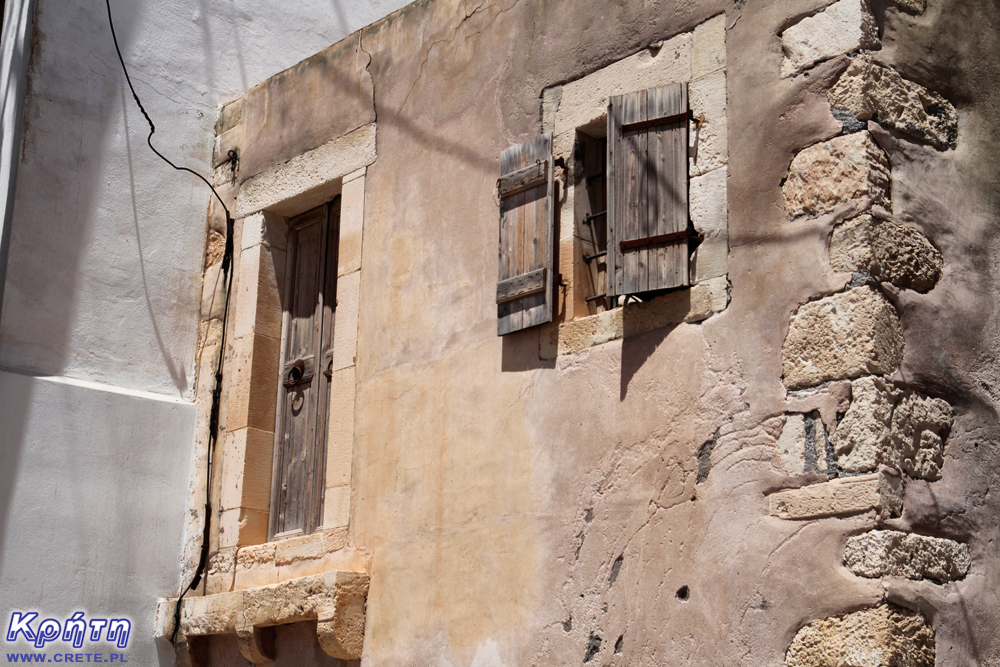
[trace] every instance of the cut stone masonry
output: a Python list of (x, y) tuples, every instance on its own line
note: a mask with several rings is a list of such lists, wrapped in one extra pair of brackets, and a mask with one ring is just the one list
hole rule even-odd
[(948, 539), (931, 537), (889, 530), (877, 530), (849, 538), (844, 553), (844, 564), (857, 575), (868, 578), (897, 577), (912, 579), (932, 579), (940, 584), (964, 578), (968, 572), (971, 564), (970, 552), (967, 545)]
[(903, 503), (903, 486), (901, 478), (892, 469), (883, 469), (880, 473), (835, 479), (827, 482), (776, 492), (769, 496), (770, 515), (784, 519), (808, 519), (875, 511), (882, 520), (901, 515)]
[(802, 628), (795, 636), (786, 654), (785, 667), (933, 667), (935, 660), (935, 640), (934, 631), (920, 614), (888, 604), (873, 608), (814, 622)]
[(939, 478), (943, 459), (943, 447), (953, 421), (952, 409), (945, 400), (925, 396), (917, 392), (897, 389), (890, 381), (881, 378), (865, 377), (852, 381), (853, 402), (836, 430), (835, 449), (838, 456), (838, 466), (847, 472), (861, 472), (875, 469), (880, 464), (891, 465), (914, 477), (933, 480)]
[(831, 237), (830, 250), (831, 264), (835, 271), (850, 272), (869, 271), (877, 280), (923, 293), (932, 289), (940, 277), (943, 266), (943, 259), (940, 252), (934, 247), (924, 234), (914, 227), (896, 221), (884, 211), (879, 210), (878, 214), (867, 213), (848, 220), (835, 228)]
[(940, 95), (906, 79), (893, 69), (875, 62), (871, 53), (862, 53), (852, 59), (849, 66), (828, 94), (831, 108), (846, 111), (861, 121), (874, 120), (886, 127), (894, 129), (918, 141), (927, 143), (940, 150), (954, 148), (957, 140), (958, 115), (953, 105)]
[(868, 286), (862, 286), (803, 305), (793, 314), (783, 348), (783, 365), (785, 385), (790, 389), (815, 386), (831, 380), (846, 379), (868, 374), (887, 374), (895, 371), (902, 359), (904, 346), (899, 320), (894, 308), (880, 293)]
[(885, 206), (889, 203), (890, 178), (889, 163), (883, 150), (875, 144), (869, 132), (863, 131), (833, 138), (804, 149), (793, 159), (787, 179), (782, 188), (787, 212), (792, 218), (804, 215), (815, 216), (831, 212), (841, 205), (855, 199), (869, 198), (874, 204)]
[(876, 22), (866, 0), (840, 0), (819, 12), (802, 20), (784, 31), (780, 37), (784, 56), (781, 68), (781, 76), (787, 77), (806, 69), (821, 61), (843, 54), (863, 49), (873, 49), (881, 47)]

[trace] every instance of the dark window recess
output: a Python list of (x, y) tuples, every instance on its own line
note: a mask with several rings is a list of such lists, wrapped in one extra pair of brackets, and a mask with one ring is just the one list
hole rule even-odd
[(499, 260), (497, 292), (498, 336), (552, 321), (554, 307), (554, 188), (551, 132), (503, 150), (501, 157), (500, 177), (497, 183), (497, 193), (500, 199)]
[(591, 312), (597, 312), (614, 305), (606, 298), (607, 274), (607, 178), (606, 165), (607, 139), (603, 136), (595, 136), (591, 133), (579, 131), (576, 136), (575, 159), (577, 170), (575, 176), (577, 192), (582, 188), (586, 194), (583, 201), (576, 206), (582, 216), (577, 225), (576, 233), (579, 255), (583, 262), (579, 283), (587, 303), (591, 305)]
[(308, 534), (321, 526), (325, 485), (325, 463), (333, 345), (340, 207), (340, 196), (331, 202), (289, 220), (279, 389), (270, 514), (270, 532), (272, 540)]
[(689, 114), (686, 84), (678, 84), (610, 98), (607, 128), (607, 297), (633, 295), (645, 299), (675, 288), (689, 285), (689, 244), (692, 239), (688, 210), (688, 133)]

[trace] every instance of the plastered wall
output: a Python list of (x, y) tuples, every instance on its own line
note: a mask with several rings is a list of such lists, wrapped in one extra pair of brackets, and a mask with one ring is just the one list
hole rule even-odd
[[(329, 545), (330, 554), (348, 548), (370, 577), (361, 665), (821, 665), (857, 649), (878, 649), (867, 665), (887, 664), (904, 652), (913, 665), (988, 665), (1000, 659), (997, 637), (996, 479), (994, 238), (997, 116), (994, 65), (1000, 15), (979, 2), (785, 1), (638, 3), (438, 0), (414, 3), (250, 92), (242, 100), (317, 100), (315, 72), (340, 62), (328, 80), (352, 82), (339, 109), (357, 120), (338, 119), (324, 135), (315, 117), (247, 126), (246, 147), (265, 134), (272, 148), (236, 175), (228, 196), (260, 200), (261, 175), (312, 154), (374, 119), (377, 152), (365, 171), (350, 517), (346, 542)], [(576, 80), (721, 16), (725, 19), (728, 242), (724, 298), (697, 321), (675, 321), (553, 352), (541, 328), (497, 338), (495, 304), (498, 209), (493, 196), (500, 150), (542, 132), (547, 90)], [(277, 630), (276, 663), (292, 664), (313, 647), (313, 636), (291, 626)], [(230, 636), (210, 640), (212, 665), (240, 661)], [(860, 422), (887, 432), (870, 438), (871, 457), (848, 447)], [(872, 52), (881, 69), (872, 70), (859, 51)]]

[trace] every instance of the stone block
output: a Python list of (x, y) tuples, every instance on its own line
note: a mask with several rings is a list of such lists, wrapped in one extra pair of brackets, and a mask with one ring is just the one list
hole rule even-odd
[(830, 247), (830, 259), (832, 268), (836, 271), (843, 272), (852, 272), (870, 270), (873, 263), (872, 247), (875, 222), (874, 218), (869, 213), (850, 219), (835, 227), (831, 236)]
[(251, 334), (234, 339), (227, 363), (229, 370), (226, 413), (226, 425), (229, 430), (235, 430), (249, 426), (264, 431), (273, 431), (275, 422), (280, 340), (259, 334)]
[(728, 217), (727, 194), (727, 169), (724, 167), (690, 179), (689, 186), (689, 209), (692, 222), (696, 230), (704, 235), (704, 240), (697, 248), (693, 256), (690, 269), (693, 281), (697, 282), (726, 275), (728, 271)]
[(889, 374), (896, 370), (903, 357), (904, 342), (898, 317), (893, 306), (876, 290), (868, 286), (862, 286), (803, 305), (793, 314), (782, 350), (784, 381), (789, 390), (819, 385), (827, 381), (852, 378), (868, 374)]
[(788, 649), (785, 662), (786, 667), (934, 667), (936, 653), (934, 630), (920, 614), (889, 604), (863, 610), (810, 623), (797, 632)]
[(874, 204), (886, 206), (889, 202), (890, 168), (886, 155), (873, 141), (869, 132), (865, 131), (836, 137), (804, 149), (793, 159), (788, 176), (782, 188), (787, 212), (792, 218), (804, 215), (815, 216), (830, 212), (853, 199), (869, 198)]
[(360, 289), (361, 271), (338, 277), (337, 288), (332, 367), (334, 371), (355, 365), (355, 360), (357, 353), (358, 322), (360, 303)]
[(308, 210), (329, 200), (342, 177), (374, 162), (376, 157), (375, 124), (370, 123), (278, 165), (269, 168), (249, 178), (241, 184), (237, 201), (236, 217), (245, 217), (265, 209), (283, 215), (289, 216)]
[(693, 117), (703, 119), (700, 125), (692, 124), (689, 133), (689, 176), (696, 176), (725, 166), (728, 161), (727, 86), (725, 71), (718, 71), (688, 84), (689, 104)]
[(355, 366), (333, 372), (331, 379), (331, 391), (329, 411), (326, 466), (326, 487), (332, 487), (350, 484), (351, 480), (354, 434), (356, 382)]
[(844, 560), (846, 566), (857, 575), (868, 578), (897, 577), (912, 579), (932, 579), (940, 584), (964, 578), (972, 565), (968, 545), (951, 540), (889, 530), (876, 530), (849, 538), (845, 549)]
[(874, 377), (864, 377), (852, 380), (852, 403), (837, 428), (835, 449), (839, 467), (848, 472), (861, 472), (875, 470), (883, 458), (882, 452), (888, 447), (893, 407), (901, 394), (889, 381)]
[(279, 566), (286, 565), (298, 560), (307, 560), (318, 559), (330, 553), (346, 546), (347, 535), (345, 530), (336, 530), (328, 531), (324, 530), (307, 536), (287, 539), (276, 543), (274, 551), (274, 563)]
[(914, 227), (890, 220), (883, 220), (873, 227), (872, 252), (872, 273), (880, 280), (923, 293), (932, 289), (940, 277), (943, 266), (943, 256), (930, 242), (924, 234)]
[(862, 53), (854, 58), (827, 95), (832, 108), (846, 111), (860, 120), (875, 120), (882, 125), (896, 130), (918, 141), (930, 144), (940, 150), (954, 148), (957, 140), (958, 115), (953, 105), (940, 95), (904, 78), (893, 69), (874, 62), (871, 53)]
[(952, 408), (946, 401), (911, 392), (902, 398), (893, 413), (889, 446), (884, 455), (884, 462), (900, 469), (914, 477), (932, 480), (940, 479), (943, 459), (944, 442), (950, 430), (953, 419)]
[(342, 188), (338, 259), (338, 275), (342, 276), (357, 271), (361, 268), (365, 194), (365, 169), (350, 175), (352, 178), (345, 177)]
[(693, 32), (691, 66), (691, 79), (696, 79), (725, 68), (726, 64), (725, 24), (726, 20), (725, 14), (720, 14), (695, 27)]
[(325, 489), (324, 501), (323, 528), (334, 528), (348, 526), (350, 518), (351, 492), (350, 484), (333, 487)]
[(244, 96), (238, 98), (222, 105), (219, 110), (215, 127), (215, 133), (218, 134), (228, 131), (242, 123), (244, 104)]
[(806, 441), (805, 420), (805, 414), (788, 414), (785, 424), (777, 441), (777, 445), (783, 459), (785, 470), (788, 475), (799, 475), (805, 473), (805, 445)]
[(875, 511), (883, 518), (900, 515), (902, 507), (902, 480), (886, 471), (879, 473), (843, 478), (774, 493), (769, 496), (770, 515), (784, 519), (808, 519)]
[(926, 0), (890, 0), (896, 5), (912, 13), (920, 14), (924, 12), (926, 8)]
[(785, 30), (781, 36), (783, 56), (780, 75), (787, 77), (806, 69), (821, 61), (843, 54), (864, 49), (878, 49), (880, 45), (876, 21), (866, 0), (839, 0), (821, 11), (803, 19)]
[(849, 220), (836, 227), (831, 237), (830, 254), (832, 268), (838, 271), (870, 271), (876, 279), (923, 293), (931, 290), (940, 277), (943, 266), (943, 259), (940, 253), (920, 231), (912, 226), (866, 214)]
[(798, 475), (811, 472), (828, 473), (835, 469), (835, 462), (830, 454), (829, 441), (825, 426), (817, 413), (801, 414), (794, 413), (786, 415), (786, 422), (776, 443), (785, 463), (785, 470), (788, 475)]
[(234, 335), (239, 336), (257, 333), (277, 339), (281, 338), (282, 320), (282, 304), (278, 286), (282, 282), (284, 276), (278, 277), (280, 271), (283, 275), (285, 252), (262, 245), (256, 245), (242, 251), (238, 265), (239, 275), (235, 297), (236, 314), (234, 325)]

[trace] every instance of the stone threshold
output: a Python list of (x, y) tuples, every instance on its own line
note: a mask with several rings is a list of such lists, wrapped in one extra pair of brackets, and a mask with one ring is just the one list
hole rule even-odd
[[(366, 572), (340, 570), (309, 576), (261, 587), (184, 599), (181, 607), (180, 622), (175, 643), (178, 665), (182, 667), (199, 667), (207, 664), (207, 636), (236, 633), (240, 652), (250, 663), (261, 664), (273, 661), (273, 649), (262, 629), (270, 627), (306, 621), (316, 621), (318, 643), (329, 656), (344, 660), (360, 660), (363, 646), (366, 602), (370, 578)], [(175, 599), (160, 600), (157, 611), (156, 637), (170, 641), (174, 628)]]

